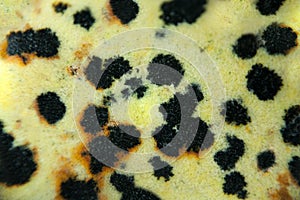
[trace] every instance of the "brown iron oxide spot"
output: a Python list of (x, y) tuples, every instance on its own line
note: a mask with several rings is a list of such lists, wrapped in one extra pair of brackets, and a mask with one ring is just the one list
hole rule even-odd
[(81, 60), (88, 56), (91, 48), (92, 46), (93, 45), (89, 43), (85, 43), (81, 45), (80, 49), (75, 52), (74, 54), (77, 59)]
[(279, 189), (274, 189), (269, 192), (269, 195), (272, 200), (293, 200), (292, 196), (289, 193), (288, 189), (287, 189), (290, 184), (290, 174), (287, 172), (279, 174), (277, 178), (277, 182), (279, 183), (280, 187)]

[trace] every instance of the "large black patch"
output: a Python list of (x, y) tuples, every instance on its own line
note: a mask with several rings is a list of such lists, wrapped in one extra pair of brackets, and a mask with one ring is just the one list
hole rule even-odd
[(220, 113), (224, 115), (225, 112), (225, 120), (228, 124), (241, 125), (245, 125), (250, 122), (251, 122), (251, 119), (249, 115), (248, 114), (247, 108), (242, 105), (238, 100), (234, 99), (232, 100), (230, 100), (225, 103), (225, 109)]
[(243, 59), (247, 59), (251, 58), (255, 56), (259, 47), (257, 36), (256, 36), (253, 34), (244, 34), (238, 39), (236, 43), (233, 47), (233, 52), (239, 57)]
[(291, 107), (286, 111), (286, 113), (284, 117), (285, 125), (286, 126), (281, 129), (281, 134), (285, 143), (289, 143), (295, 146), (300, 145), (300, 105), (296, 105)]
[(285, 0), (259, 0), (256, 4), (256, 9), (260, 11), (259, 12), (263, 15), (272, 15), (276, 13), (279, 9)]
[(289, 163), (288, 162), (288, 167), (290, 172), (293, 177), (297, 182), (300, 187), (300, 157), (296, 156), (295, 155)]
[(117, 0), (110, 0), (110, 4), (112, 9), (113, 14), (119, 18), (122, 23), (123, 24), (127, 24), (136, 18), (139, 11), (139, 7), (137, 3), (132, 0), (121, 0), (123, 1)]
[(86, 8), (88, 9), (83, 10), (78, 12), (73, 15), (74, 20), (74, 24), (78, 24), (82, 27), (88, 30), (90, 29), (95, 22), (95, 18), (92, 15), (90, 9)]
[(247, 184), (243, 175), (242, 175), (238, 172), (235, 171), (225, 176), (225, 182), (223, 185), (223, 190), (225, 194), (234, 194), (238, 195), (238, 198), (243, 199), (245, 199), (247, 196), (247, 191), (243, 189)]
[(275, 164), (275, 155), (273, 151), (269, 150), (262, 152), (257, 155), (257, 165), (260, 170), (266, 171)]

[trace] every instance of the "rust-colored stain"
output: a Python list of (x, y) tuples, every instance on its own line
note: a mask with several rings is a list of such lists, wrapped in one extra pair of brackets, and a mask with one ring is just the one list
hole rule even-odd
[(74, 76), (78, 75), (79, 67), (75, 66), (71, 65), (73, 66), (68, 66), (66, 69), (68, 74), (72, 76)]
[(277, 178), (277, 182), (279, 183), (280, 187), (279, 189), (274, 189), (269, 192), (269, 195), (272, 200), (293, 200), (293, 199), (289, 193), (288, 189), (287, 189), (290, 184), (290, 177), (289, 172), (287, 172), (279, 174)]
[(89, 43), (85, 43), (81, 45), (80, 49), (75, 52), (74, 54), (77, 59), (81, 60), (85, 58), (89, 55), (90, 50), (92, 46), (93, 45)]

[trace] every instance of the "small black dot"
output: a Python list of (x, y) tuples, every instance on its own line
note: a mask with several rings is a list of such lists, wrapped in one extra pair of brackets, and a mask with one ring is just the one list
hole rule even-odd
[(286, 111), (286, 113), (284, 117), (285, 125), (281, 130), (281, 134), (285, 143), (289, 143), (295, 146), (300, 145), (300, 105), (296, 105), (291, 107)]
[(155, 84), (160, 85), (169, 85), (174, 84), (172, 85), (177, 86), (183, 77), (185, 72), (180, 61), (176, 59), (173, 55), (167, 54), (169, 55), (159, 54), (154, 58), (153, 58), (148, 68), (149, 73), (147, 77), (147, 79), (148, 79)]
[(251, 70), (248, 73), (246, 77), (247, 79), (247, 87), (249, 91), (254, 93), (259, 99), (264, 101), (269, 100), (273, 100), (276, 95), (283, 85), (282, 80), (282, 78), (273, 70), (268, 69), (270, 68), (265, 67), (261, 64), (257, 64), (253, 65)]
[(258, 41), (257, 37), (253, 34), (246, 34), (244, 35), (243, 35), (238, 39), (236, 43), (233, 47), (233, 52), (239, 57), (243, 59), (246, 59), (253, 58), (256, 54), (259, 47)]
[(86, 8), (85, 10), (82, 10), (78, 12), (73, 15), (74, 20), (74, 24), (78, 24), (82, 27), (88, 30), (92, 27), (95, 22), (95, 18), (92, 15), (90, 9)]
[(17, 32), (11, 32), (7, 37), (8, 44), (7, 49), (7, 53), (10, 55), (17, 55), (21, 56), (25, 53), (33, 53), (37, 55), (39, 57), (52, 57), (58, 54), (58, 49), (60, 45), (60, 42), (58, 38), (55, 33), (50, 30), (52, 29), (47, 28), (34, 31), (33, 29), (29, 29), (24, 32), (19, 31)]
[(64, 117), (66, 111), (66, 107), (64, 103), (60, 100), (60, 98), (56, 93), (52, 92), (48, 92), (42, 94), (37, 97), (37, 103), (39, 112), (45, 119), (49, 124), (54, 124), (60, 120)]
[(225, 183), (223, 185), (223, 190), (225, 194), (239, 195), (238, 196), (238, 198), (243, 199), (245, 199), (247, 196), (247, 191), (243, 188), (248, 185), (247, 184), (243, 175), (242, 175), (238, 172), (234, 171), (229, 174), (226, 175), (224, 179), (225, 179)]
[(165, 24), (169, 25), (170, 24), (177, 25), (180, 23), (186, 22), (190, 24), (194, 23), (205, 11), (205, 8), (206, 0), (188, 0), (190, 1), (182, 0), (172, 0), (174, 1), (169, 1), (165, 2), (161, 5), (161, 9), (163, 13), (160, 17), (165, 23)]
[(118, 147), (124, 150), (129, 151), (129, 149), (130, 149), (140, 144), (141, 142), (140, 138), (140, 134), (138, 130), (135, 127), (131, 126), (123, 126), (119, 125), (121, 126), (109, 126), (108, 129), (110, 133), (108, 139), (109, 137), (110, 141)]
[(300, 157), (298, 156), (294, 156), (290, 162), (288, 163), (288, 167), (290, 172), (293, 177), (297, 182), (300, 187)]
[[(165, 178), (165, 182), (169, 181), (172, 176), (174, 176), (174, 174), (172, 172), (173, 167), (166, 162), (161, 160), (160, 157), (156, 156), (157, 157), (154, 157), (150, 160), (148, 161), (150, 162), (154, 169), (154, 176), (158, 178), (156, 179), (160, 179), (160, 177), (161, 177)], [(160, 167), (163, 166), (165, 167)], [(160, 169), (157, 169), (158, 168)]]
[(262, 15), (266, 15), (266, 16), (270, 15), (274, 15), (279, 9), (282, 5), (285, 0), (259, 0), (256, 4), (256, 8)]
[(293, 30), (293, 29), (289, 27), (285, 27), (275, 23), (273, 24), (269, 25), (263, 33), (262, 38), (264, 41), (264, 46), (269, 54), (272, 55), (281, 54), (286, 55), (290, 49), (298, 45), (297, 44), (296, 39), (297, 41), (297, 35)]
[(74, 179), (68, 179), (68, 180), (62, 183), (61, 184), (61, 191), (60, 193), (63, 198), (67, 200), (98, 200), (97, 193), (98, 191), (97, 184), (96, 182), (92, 180), (87, 181), (82, 181)]
[(134, 94), (137, 94), (137, 98), (139, 99), (143, 97), (144, 97), (145, 94), (148, 89), (148, 87), (146, 86), (142, 86), (138, 88), (134, 91)]
[(239, 139), (235, 136), (227, 136), (227, 142), (229, 143), (229, 147), (227, 149), (219, 151), (214, 155), (214, 161), (219, 165), (222, 170), (229, 170), (234, 168), (239, 158), (243, 156), (245, 152), (245, 145), (243, 141), (244, 140)]
[(0, 182), (4, 183), (9, 186), (15, 185), (24, 184), (30, 181), (30, 179), (33, 174), (37, 169), (37, 165), (34, 160), (34, 156), (31, 150), (29, 149), (25, 146), (19, 146), (11, 148), (9, 150), (1, 151), (0, 154)]
[(265, 171), (266, 171), (275, 164), (275, 155), (273, 151), (269, 150), (262, 152), (257, 155), (257, 164), (259, 169)]
[(112, 9), (113, 14), (119, 18), (122, 23), (123, 24), (127, 24), (136, 18), (139, 12), (139, 7), (137, 3), (132, 0), (121, 0), (123, 1), (115, 0), (110, 0), (110, 4)]
[(53, 4), (54, 11), (57, 13), (64, 13), (68, 7), (70, 5), (60, 2), (59, 3)]
[(225, 109), (220, 113), (227, 116), (225, 116), (225, 120), (228, 124), (241, 125), (246, 125), (247, 123), (251, 122), (251, 119), (248, 114), (247, 108), (244, 107), (239, 100), (234, 99), (226, 102), (224, 106), (225, 106)]
[(106, 89), (112, 86), (113, 82), (117, 79), (119, 79), (125, 74), (131, 70), (132, 68), (130, 65), (128, 60), (126, 60), (122, 57), (118, 57), (116, 58), (112, 58), (108, 60), (106, 60), (105, 65), (106, 66), (105, 70), (103, 74), (101, 74), (100, 81), (98, 82), (97, 89)]

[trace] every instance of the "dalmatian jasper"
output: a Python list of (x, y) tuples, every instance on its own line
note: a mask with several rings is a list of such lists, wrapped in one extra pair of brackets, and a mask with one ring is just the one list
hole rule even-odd
[(300, 68), (299, 32), (300, 28), (300, 3), (296, 0), (256, 0), (244, 1), (230, 0), (161, 0), (147, 1), (135, 0), (65, 1), (47, 0), (5, 0), (0, 3), (0, 107), (0, 200), (28, 200), (43, 199), (48, 200), (147, 199), (152, 200), (163, 199), (300, 199), (300, 82), (299, 78)]

